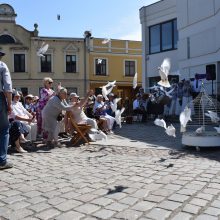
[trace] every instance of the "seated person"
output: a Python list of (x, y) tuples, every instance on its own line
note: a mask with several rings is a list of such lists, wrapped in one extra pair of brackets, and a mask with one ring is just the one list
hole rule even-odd
[[(83, 110), (84, 106), (85, 106), (90, 95), (94, 93), (93, 92), (92, 89), (87, 95), (85, 99), (79, 100), (79, 96), (75, 93), (71, 93), (70, 96), (70, 100), (69, 104), (72, 105), (73, 105), (73, 107), (70, 111), (74, 119), (77, 124), (87, 124), (91, 125), (92, 128), (97, 129), (98, 127), (95, 119), (94, 119), (87, 117)], [(68, 123), (66, 131), (69, 129), (71, 129), (71, 125)]]
[(26, 96), (25, 99), (25, 105), (24, 106), (27, 111), (31, 113), (34, 112), (33, 105), (33, 100), (34, 96), (31, 94), (30, 94)]
[(105, 103), (103, 101), (103, 96), (100, 94), (98, 94), (94, 106), (93, 111), (95, 115), (100, 117), (100, 119), (105, 119), (107, 122), (107, 127), (105, 123), (104, 127), (105, 125), (104, 130), (106, 132), (113, 133), (112, 130), (113, 125), (115, 120), (116, 119), (106, 113), (106, 108), (107, 110)]
[(37, 125), (35, 121), (35, 118), (25, 109), (20, 101), (20, 93), (16, 91), (14, 91), (12, 95), (12, 100), (13, 98), (12, 105), (12, 112), (9, 117), (10, 118), (15, 120), (20, 121), (26, 125), (28, 129), (29, 134), (28, 134), (27, 138), (32, 141), (34, 141), (36, 140), (37, 132)]
[(108, 96), (109, 100), (108, 100), (105, 102), (106, 106), (106, 113), (111, 116), (114, 117), (115, 117), (115, 113), (112, 111), (112, 107), (114, 98), (114, 94), (112, 93), (111, 92)]
[(10, 120), (10, 126), (9, 130), (10, 140), (10, 145), (11, 143), (12, 147), (15, 147), (16, 151), (20, 153), (23, 153), (28, 152), (22, 148), (20, 144), (23, 143), (27, 143), (28, 141), (28, 140), (24, 138), (28, 135), (28, 129), (26, 125), (19, 121)]

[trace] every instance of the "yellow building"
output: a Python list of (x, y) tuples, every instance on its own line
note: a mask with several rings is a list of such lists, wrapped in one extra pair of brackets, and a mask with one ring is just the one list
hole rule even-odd
[[(80, 96), (84, 96), (86, 92), (89, 88), (94, 89), (96, 93), (100, 93), (100, 86), (104, 85), (109, 81), (117, 81), (116, 86), (112, 92), (123, 98), (128, 97), (133, 98), (141, 84), (141, 72), (142, 66), (141, 42), (137, 41), (119, 40), (111, 40), (103, 45), (103, 39), (92, 37), (90, 31), (85, 31), (84, 38), (46, 37), (38, 36), (38, 25), (34, 23), (34, 30), (30, 31), (21, 26), (16, 23), (15, 19), (17, 15), (12, 7), (7, 4), (0, 4), (0, 50), (6, 53), (3, 59), (9, 67), (11, 74), (14, 88), (20, 89), (25, 95), (31, 93), (35, 95), (39, 95), (39, 90), (43, 85), (41, 80), (45, 77), (51, 77), (54, 81), (54, 88), (56, 91), (56, 87), (59, 82), (71, 92), (77, 92)], [(43, 43), (48, 44), (49, 46), (44, 58), (37, 56), (37, 52)], [(132, 85), (133, 77), (136, 72), (138, 73), (138, 87), (134, 91)]]
[[(5, 52), (6, 54), (3, 59), (7, 64), (10, 70), (12, 78), (13, 86), (15, 88), (21, 89), (25, 96), (28, 92), (37, 95), (39, 94), (39, 89), (43, 86), (42, 79), (47, 76), (54, 79), (54, 89), (56, 89), (56, 85), (60, 82), (71, 92), (72, 91), (78, 92), (80, 95), (84, 95), (85, 90), (88, 88), (88, 78), (84, 70), (85, 66), (85, 49), (84, 38), (68, 38), (46, 37), (39, 37), (38, 35), (37, 24), (34, 25), (34, 31), (29, 31), (15, 22), (16, 15), (14, 10), (9, 4), (0, 4), (0, 50)], [(44, 57), (37, 56), (37, 52), (43, 42), (50, 45)]]
[[(142, 57), (141, 42), (139, 41), (120, 40), (114, 39), (109, 39), (109, 40), (98, 38), (91, 38), (89, 45), (89, 72), (90, 88), (95, 90), (97, 95), (100, 91), (100, 87), (104, 85), (109, 81), (113, 81), (116, 80), (116, 86), (113, 90), (113, 93), (122, 98), (128, 97), (129, 99), (133, 98), (136, 93), (141, 85), (142, 75)], [(132, 86), (133, 78), (136, 71), (138, 76), (138, 87), (134, 90)]]

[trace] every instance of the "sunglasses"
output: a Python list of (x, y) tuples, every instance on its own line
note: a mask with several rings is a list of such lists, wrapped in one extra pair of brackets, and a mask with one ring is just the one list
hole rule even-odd
[(52, 84), (52, 82), (48, 82), (48, 84)]

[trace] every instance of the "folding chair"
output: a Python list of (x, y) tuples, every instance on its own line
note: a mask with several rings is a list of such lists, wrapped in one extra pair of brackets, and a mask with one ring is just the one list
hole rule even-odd
[(89, 143), (89, 141), (86, 136), (87, 135), (89, 130), (91, 129), (91, 125), (85, 124), (77, 124), (74, 120), (73, 116), (72, 116), (71, 112), (66, 112), (67, 114), (68, 119), (69, 119), (72, 126), (75, 131), (75, 132), (72, 138), (71, 139), (71, 143), (72, 141), (73, 145), (76, 145), (79, 141), (84, 140), (88, 145)]

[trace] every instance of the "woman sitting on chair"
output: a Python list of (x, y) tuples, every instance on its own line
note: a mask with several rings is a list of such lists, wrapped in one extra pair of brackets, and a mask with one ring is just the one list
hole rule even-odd
[(106, 121), (104, 125), (105, 127), (104, 126), (104, 131), (108, 133), (113, 133), (112, 130), (113, 125), (115, 120), (116, 119), (106, 113), (106, 106), (104, 102), (103, 101), (103, 96), (100, 94), (98, 94), (96, 99), (93, 110), (94, 111), (94, 115), (100, 117), (100, 119), (105, 119), (105, 121)]
[[(92, 118), (87, 117), (83, 110), (83, 109), (86, 104), (89, 97), (89, 96), (93, 94), (93, 90), (89, 91), (85, 99), (79, 100), (79, 96), (75, 93), (71, 93), (70, 96), (70, 100), (69, 104), (73, 105), (73, 107), (70, 112), (73, 117), (74, 121), (78, 124), (86, 124), (91, 125), (92, 128), (97, 129), (98, 127), (95, 119), (90, 119)], [(66, 132), (68, 132), (68, 130), (73, 130), (69, 122), (68, 124), (68, 117), (66, 113), (65, 117), (66, 123)]]

